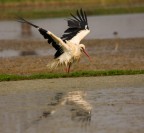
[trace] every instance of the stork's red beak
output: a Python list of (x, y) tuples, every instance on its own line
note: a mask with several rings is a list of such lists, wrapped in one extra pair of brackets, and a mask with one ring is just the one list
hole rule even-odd
[(90, 62), (91, 60), (91, 59), (87, 52), (86, 52), (84, 48), (83, 47), (83, 51), (88, 58)]

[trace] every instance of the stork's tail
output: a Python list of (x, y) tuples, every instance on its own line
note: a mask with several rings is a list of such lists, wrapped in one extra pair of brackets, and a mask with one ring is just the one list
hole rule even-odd
[(55, 69), (60, 66), (65, 66), (63, 65), (67, 66), (67, 62), (60, 61), (60, 59), (55, 59), (55, 60), (48, 64), (47, 65), (48, 68), (52, 70)]
[(57, 67), (61, 65), (60, 61), (59, 60), (55, 60), (51, 62), (52, 63), (47, 64), (47, 67), (52, 70), (57, 68)]
[(21, 23), (26, 23), (36, 28), (38, 28), (40, 27), (36, 25), (20, 17), (17, 17), (17, 21)]
[(58, 61), (54, 61), (49, 64), (47, 64), (47, 67), (52, 70), (56, 68), (57, 68), (57, 67), (59, 63)]

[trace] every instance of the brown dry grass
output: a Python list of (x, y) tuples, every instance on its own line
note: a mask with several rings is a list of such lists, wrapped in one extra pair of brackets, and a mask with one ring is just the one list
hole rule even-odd
[[(144, 69), (144, 38), (140, 38), (138, 39), (121, 39), (117, 40), (113, 39), (101, 40), (86, 40), (82, 43), (86, 44), (87, 51), (88, 51), (92, 58), (92, 62), (90, 64), (87, 59), (84, 55), (79, 63), (74, 65), (73, 64), (72, 71), (87, 70), (102, 70), (121, 69), (125, 70), (134, 69), (140, 70)], [(50, 72), (46, 66), (53, 58), (53, 56), (41, 56), (36, 55), (32, 56), (22, 56), (16, 57), (0, 58), (0, 73), (13, 74), (24, 74), (41, 73), (45, 73)], [(16, 41), (18, 40), (7, 41), (1, 40), (0, 43), (0, 49), (1, 51), (7, 49), (13, 49), (23, 51), (33, 51), (37, 49), (51, 49), (53, 48), (44, 41), (20, 41), (22, 40)], [(54, 71), (55, 72), (63, 72), (63, 68), (59, 68)], [(116, 51), (115, 47), (118, 42), (118, 48)]]

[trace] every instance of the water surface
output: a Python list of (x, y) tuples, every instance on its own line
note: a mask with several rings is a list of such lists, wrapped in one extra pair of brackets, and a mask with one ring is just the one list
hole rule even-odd
[[(144, 14), (130, 14), (126, 15), (118, 15), (98, 16), (89, 16), (88, 19), (89, 25), (91, 32), (87, 37), (87, 39), (95, 39), (110, 38), (114, 38), (114, 32), (116, 32), (118, 33), (118, 37), (123, 38), (127, 38), (144, 37)], [(36, 29), (32, 28), (32, 33), (31, 37), (30, 35), (25, 36), (21, 35), (21, 25), (17, 22), (15, 20), (13, 21), (0, 21), (0, 39), (43, 39), (43, 38)], [(67, 23), (65, 18), (54, 18), (50, 19), (44, 19), (32, 20), (30, 21), (34, 23), (37, 25), (41, 26), (41, 27), (51, 31), (58, 36), (62, 36), (63, 32), (65, 31), (67, 27)]]
[(7, 82), (1, 82), (0, 85), (1, 89), (0, 98), (0, 132), (5, 133), (40, 133), (38, 132), (47, 133), (96, 133), (108, 132), (113, 133), (117, 132), (122, 133), (127, 133), (129, 132), (133, 133), (137, 132), (142, 133), (144, 128), (144, 100), (143, 75), (137, 76), (121, 76), (109, 77), (81, 78), (75, 78), (44, 80), (27, 81)]

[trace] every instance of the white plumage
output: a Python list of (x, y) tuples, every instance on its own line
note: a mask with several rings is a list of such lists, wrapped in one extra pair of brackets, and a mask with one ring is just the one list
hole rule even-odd
[(80, 32), (69, 41), (76, 44), (79, 44), (82, 39), (88, 34), (90, 33), (90, 30), (86, 29), (84, 30), (83, 30)]
[(39, 27), (40, 26), (35, 25), (30, 22), (29, 22), (22, 18), (19, 18), (18, 21), (22, 23), (26, 23), (29, 24), (38, 29), (45, 39), (47, 39), (49, 44), (53, 44), (52, 45), (56, 50), (56, 52), (54, 56), (54, 60), (49, 64), (47, 65), (50, 69), (54, 69), (59, 66), (64, 66), (66, 67), (66, 71), (69, 73), (71, 65), (75, 62), (80, 60), (80, 58), (83, 52), (90, 58), (86, 51), (85, 50), (85, 46), (84, 44), (80, 44), (80, 42), (90, 31), (88, 25), (86, 13), (81, 9), (79, 12), (77, 9), (77, 16), (74, 16), (72, 13), (71, 15), (73, 18), (68, 19), (68, 29), (66, 30), (61, 38), (58, 37), (51, 32)]

